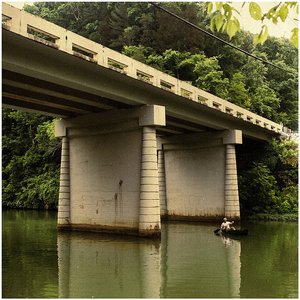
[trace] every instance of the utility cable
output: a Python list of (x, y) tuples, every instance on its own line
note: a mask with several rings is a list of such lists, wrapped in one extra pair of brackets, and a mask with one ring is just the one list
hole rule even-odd
[(203, 29), (183, 18), (170, 11), (163, 7), (152, 2), (149, 2), (150, 4), (159, 9), (170, 15), (183, 22), (189, 25), (207, 35), (219, 41), (220, 42), (225, 44), (236, 50), (241, 52), (255, 59), (259, 60), (264, 63), (272, 66), (283, 71), (294, 74), (295, 73), (291, 71), (283, 68), (268, 61), (254, 55), (240, 48), (239, 48), (232, 44), (222, 39)]

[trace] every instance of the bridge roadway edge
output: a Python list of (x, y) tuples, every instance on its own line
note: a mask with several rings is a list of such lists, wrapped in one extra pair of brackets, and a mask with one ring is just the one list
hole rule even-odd
[[(166, 106), (166, 115), (172, 117), (179, 119), (183, 119), (192, 123), (216, 130), (229, 129), (242, 129), (245, 136), (250, 138), (268, 140), (273, 136), (278, 136), (278, 133), (274, 132), (251, 123), (193, 101), (138, 80), (132, 78), (101, 66), (86, 61), (71, 55), (18, 36), (18, 41), (15, 40), (17, 35), (13, 33), (4, 31), (3, 38), (3, 70), (17, 73), (18, 74), (35, 78), (48, 82), (77, 90), (81, 90), (87, 93), (108, 99), (113, 103), (114, 101), (122, 103), (128, 107), (149, 104), (154, 104)], [(24, 57), (24, 47), (19, 46), (27, 44), (26, 52), (35, 57), (35, 61), (28, 65), (28, 58)], [(116, 92), (115, 85), (116, 81), (118, 84), (118, 92)], [(47, 55), (47, 63), (43, 58)], [(4, 97), (3, 105), (6, 105)], [(76, 68), (76, 73), (72, 70)]]

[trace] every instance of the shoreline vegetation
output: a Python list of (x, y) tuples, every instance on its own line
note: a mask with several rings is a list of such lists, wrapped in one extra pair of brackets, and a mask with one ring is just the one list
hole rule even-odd
[(244, 217), (246, 221), (257, 222), (266, 222), (270, 221), (283, 222), (298, 222), (298, 215), (297, 213), (283, 214), (276, 214), (262, 213), (258, 213), (253, 215), (248, 216), (244, 216)]
[[(248, 215), (242, 215), (241, 217), (241, 221), (258, 222), (298, 222), (298, 214), (296, 213), (289, 213), (283, 214), (273, 213), (256, 213), (258, 214)], [(35, 211), (53, 212), (57, 212), (57, 208), (41, 208), (37, 209), (31, 208), (6, 207), (2, 207), (2, 211), (8, 210)], [(172, 220), (168, 220), (166, 217), (165, 221), (176, 222), (190, 222), (186, 220), (183, 221), (179, 220), (176, 221)], [(192, 220), (191, 222), (196, 223), (197, 221)], [(203, 222), (199, 221), (198, 222), (199, 223), (203, 223)], [(204, 222), (204, 223), (207, 223), (207, 221)], [(208, 222), (211, 223), (215, 223), (213, 222)]]

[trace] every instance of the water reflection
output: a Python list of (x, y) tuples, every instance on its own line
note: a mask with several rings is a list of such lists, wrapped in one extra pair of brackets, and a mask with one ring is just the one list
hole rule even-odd
[(162, 228), (162, 270), (161, 274), (162, 278), (162, 290), (161, 297), (168, 297), (172, 298), (179, 297), (208, 298), (239, 297), (240, 270), (240, 257), (241, 249), (239, 241), (235, 241), (232, 247), (220, 247), (221, 239), (212, 233), (214, 228), (212, 226), (194, 225), (196, 224), (169, 223), (168, 226)]
[(240, 281), (240, 256), (241, 250), (240, 241), (233, 240), (227, 241), (226, 247), (217, 246), (217, 243), (224, 242), (224, 240), (213, 235), (211, 227), (199, 226), (184, 224), (168, 224), (168, 226), (162, 226), (162, 237), (161, 242), (127, 237), (116, 237), (93, 234), (70, 232), (62, 232), (58, 234), (57, 244), (58, 246), (59, 298), (90, 298), (94, 297), (143, 298), (184, 297), (239, 297)]
[(96, 234), (62, 232), (58, 234), (58, 257), (59, 279), (59, 297), (64, 298), (72, 298), (81, 297), (85, 298), (100, 297), (124, 297), (137, 298), (146, 297), (157, 298), (160, 294), (160, 243), (149, 240), (145, 240), (141, 241), (133, 238), (113, 238), (110, 236), (100, 236)]
[(236, 239), (223, 239), (213, 234), (214, 225), (207, 226), (197, 223), (163, 223), (161, 242), (155, 243), (151, 241), (137, 238), (117, 238), (111, 235), (105, 235), (82, 233), (56, 233), (56, 213), (47, 212), (3, 210), (2, 237), (2, 298), (20, 298), (95, 297), (102, 298), (121, 297), (141, 298), (145, 297), (196, 298), (228, 298), (232, 297), (251, 298), (298, 298), (298, 223), (250, 223), (246, 226), (249, 230), (249, 235)]

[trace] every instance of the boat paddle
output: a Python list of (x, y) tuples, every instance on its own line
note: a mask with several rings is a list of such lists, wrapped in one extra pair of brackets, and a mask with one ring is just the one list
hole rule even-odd
[(219, 228), (215, 230), (214, 231), (215, 235), (216, 234), (222, 229)]

